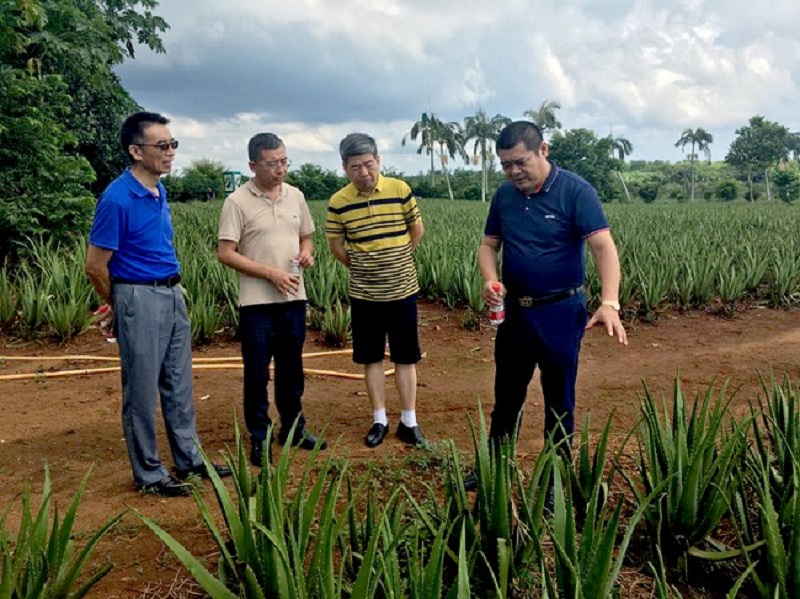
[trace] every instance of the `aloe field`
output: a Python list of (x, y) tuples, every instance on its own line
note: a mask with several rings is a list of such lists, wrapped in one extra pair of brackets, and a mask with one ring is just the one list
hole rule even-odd
[[(800, 261), (796, 247), (800, 212), (788, 205), (611, 205), (607, 207), (623, 267), (622, 298), (632, 346), (621, 349), (598, 331), (587, 332), (578, 384), (580, 431), (570, 460), (541, 441), (543, 407), (537, 386), (532, 384), (518, 446), (490, 451), (484, 428), (492, 402), (493, 334), (484, 317), (475, 257), (488, 205), (473, 202), (422, 201), (427, 233), (419, 252), (421, 344), (428, 355), (419, 365), (419, 418), (431, 445), (422, 451), (408, 448), (391, 436), (375, 451), (362, 445), (370, 421), (362, 382), (308, 375), (303, 409), (311, 426), (332, 442), (328, 451), (309, 454), (275, 447), (273, 465), (260, 476), (247, 465), (246, 439), (239, 433), (241, 371), (199, 369), (194, 375), (199, 434), (209, 459), (227, 460), (236, 472), (232, 480), (196, 481), (195, 499), (166, 500), (134, 493), (119, 425), (119, 373), (0, 381), (4, 413), (0, 431), (0, 597), (42, 597), (86, 590), (89, 597), (122, 598), (144, 597), (517, 598), (795, 598), (800, 590), (800, 466), (800, 371), (795, 356), (800, 337)], [(94, 356), (113, 361), (116, 349), (99, 334), (91, 314), (98, 303), (83, 273), (85, 241), (77, 238), (74, 246), (60, 249), (32, 239), (22, 262), (4, 266), (0, 280), (0, 375), (89, 367)], [(235, 338), (237, 277), (215, 260), (216, 230), (220, 202), (173, 205), (173, 217), (198, 356), (231, 359), (239, 354)], [(308, 351), (347, 343), (347, 273), (330, 257), (322, 234), (325, 203), (310, 202), (316, 224), (316, 265), (306, 273), (310, 299)], [(544, 481), (553, 478), (556, 488), (554, 512), (544, 510)], [(355, 370), (345, 355), (326, 357), (325, 369)], [(477, 492), (464, 492), (463, 477), (474, 467), (479, 483)], [(588, 258), (590, 301), (595, 304), (598, 282)], [(390, 420), (399, 407), (389, 391)]]
[[(620, 300), (627, 316), (650, 320), (665, 308), (689, 309), (711, 307), (729, 314), (744, 302), (783, 308), (798, 302), (800, 287), (800, 211), (784, 204), (732, 205), (706, 204), (610, 205), (606, 208), (619, 249), (623, 272)], [(13, 269), (7, 266), (0, 270), (0, 327), (27, 338), (48, 333), (63, 341), (87, 329), (97, 301), (82, 271), (86, 240), (79, 236), (73, 247), (59, 248), (31, 239), (24, 262)], [(474, 202), (432, 200), (420, 202), (427, 232), (417, 255), (421, 295), (452, 308), (464, 308), (477, 315), (483, 310), (480, 277), (475, 264), (475, 251), (481, 238), (488, 205)], [(173, 205), (175, 236), (196, 343), (208, 341), (216, 332), (237, 326), (237, 275), (216, 260), (216, 233), (220, 202)], [(334, 340), (346, 322), (347, 275), (327, 251), (324, 235), (325, 202), (310, 202), (315, 223), (316, 266), (305, 274), (313, 327), (328, 330)], [(596, 302), (599, 283), (590, 258), (587, 262), (587, 282), (592, 303)]]

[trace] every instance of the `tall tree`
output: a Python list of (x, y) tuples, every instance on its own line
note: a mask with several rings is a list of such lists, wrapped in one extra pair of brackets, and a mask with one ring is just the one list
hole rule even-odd
[(413, 124), (410, 132), (405, 134), (400, 145), (405, 146), (408, 139), (415, 142), (419, 136), (420, 143), (417, 149), (417, 154), (422, 154), (423, 149), (430, 156), (430, 184), (432, 189), (435, 183), (434, 176), (435, 171), (434, 162), (434, 156), (436, 141), (435, 131), (440, 125), (439, 119), (432, 113), (427, 113), (423, 112), (419, 120)]
[(459, 156), (467, 162), (468, 158), (465, 148), (466, 142), (463, 129), (460, 123), (456, 122), (447, 122), (439, 121), (433, 130), (434, 140), (438, 147), (437, 153), (440, 159), (443, 174), (444, 174), (447, 186), (449, 199), (454, 199), (448, 168), (449, 159)]
[[(698, 128), (694, 130), (687, 128), (683, 132), (679, 140), (675, 143), (675, 147), (680, 147), (683, 151), (688, 144), (692, 147), (689, 155), (690, 165), (691, 191), (691, 201), (695, 200), (695, 161), (699, 152), (703, 152), (710, 163), (710, 150), (709, 146), (713, 141), (713, 136), (702, 128)], [(697, 152), (694, 151), (697, 147)]]
[[(5, 0), (0, 3), (0, 163), (0, 188), (4, 197), (13, 199), (15, 207), (11, 218), (0, 217), (0, 222), (22, 234), (41, 229), (55, 234), (69, 224), (73, 231), (82, 231), (83, 224), (62, 218), (50, 223), (52, 215), (63, 214), (64, 201), (81, 195), (92, 181), (106, 176), (108, 160), (121, 160), (122, 152), (116, 139), (121, 118), (136, 106), (111, 69), (127, 58), (133, 58), (134, 43), (139, 43), (156, 51), (163, 51), (158, 34), (166, 29), (166, 23), (149, 10), (158, 4), (153, 0)], [(3, 246), (8, 247), (9, 234), (3, 230)], [(85, 214), (84, 208), (76, 204), (75, 213)]]
[(490, 119), (481, 107), (473, 116), (465, 117), (464, 132), (465, 143), (474, 139), (473, 154), (480, 156), (481, 166), (481, 201), (485, 203), (487, 195), (488, 179), (487, 158), (493, 150), (493, 144), (502, 128), (511, 122), (510, 118), (498, 114)]
[(612, 155), (612, 138), (608, 136), (599, 139), (594, 132), (587, 129), (572, 129), (565, 132), (555, 132), (550, 143), (550, 156), (559, 166), (575, 172), (583, 177), (597, 189), (602, 200), (606, 202), (610, 201), (615, 195), (615, 189), (612, 180), (613, 173), (622, 167), (622, 163)]
[(789, 130), (784, 126), (776, 122), (770, 121), (761, 116), (755, 116), (750, 119), (749, 124), (736, 130), (736, 137), (731, 145), (725, 160), (745, 174), (748, 182), (750, 194), (750, 201), (755, 201), (753, 182), (754, 174), (758, 172), (764, 172), (767, 187), (767, 198), (771, 200), (771, 194), (769, 182), (769, 170), (779, 162), (788, 158), (791, 147), (791, 138)]
[(612, 151), (617, 155), (619, 160), (624, 161), (625, 157), (633, 153), (633, 144), (626, 138), (619, 136), (612, 138)]
[(562, 125), (556, 118), (556, 111), (560, 110), (561, 106), (559, 102), (551, 100), (544, 100), (537, 110), (529, 109), (522, 114), (536, 124), (543, 133), (549, 130), (557, 130), (561, 129)]

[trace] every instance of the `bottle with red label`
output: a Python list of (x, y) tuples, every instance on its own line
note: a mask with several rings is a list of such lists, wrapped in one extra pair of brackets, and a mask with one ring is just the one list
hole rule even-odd
[[(505, 310), (502, 297), (500, 303), (496, 305), (489, 305), (489, 319), (492, 326), (496, 327), (503, 323), (505, 319)], [(492, 284), (492, 289), (498, 294), (501, 290), (501, 284), (496, 282)]]

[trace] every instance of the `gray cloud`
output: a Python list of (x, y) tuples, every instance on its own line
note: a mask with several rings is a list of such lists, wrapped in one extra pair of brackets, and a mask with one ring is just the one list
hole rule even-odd
[(192, 157), (211, 156), (232, 164), (243, 164), (243, 146), (256, 128), (273, 130), (295, 142), (295, 155), (337, 169), (335, 148), (341, 136), (358, 127), (382, 140), (385, 159), (410, 173), (425, 169), (425, 159), (400, 146), (400, 140), (423, 111), (433, 111), (448, 120), (461, 120), (480, 107), (515, 118), (547, 98), (561, 101), (560, 121), (567, 127), (590, 127), (602, 135), (611, 131), (631, 138), (637, 158), (678, 160), (681, 153), (672, 146), (683, 128), (702, 126), (715, 133), (714, 156), (724, 155), (735, 129), (757, 113), (800, 130), (794, 106), (800, 90), (800, 43), (794, 30), (800, 19), (800, 4), (793, 0), (775, 0), (768, 11), (743, 0), (613, 0), (601, 3), (579, 0), (552, 6), (526, 0), (465, 1), (393, 0), (310, 0), (291, 2), (245, 0), (234, 4), (195, 0), (189, 10), (184, 2), (165, 2), (158, 10), (173, 27), (165, 37), (166, 55), (143, 54), (119, 69), (120, 77), (136, 99), (148, 108), (168, 112), (174, 119), (175, 133), (195, 143), (196, 150), (181, 152), (178, 165)]

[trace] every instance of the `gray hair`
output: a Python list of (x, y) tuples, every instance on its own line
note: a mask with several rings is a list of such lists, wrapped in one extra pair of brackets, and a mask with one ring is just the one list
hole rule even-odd
[(276, 150), (284, 146), (283, 141), (276, 135), (272, 133), (259, 133), (250, 139), (248, 146), (249, 161), (256, 162), (261, 158), (261, 153), (264, 151)]
[(368, 154), (377, 156), (378, 152), (375, 140), (369, 135), (362, 133), (350, 133), (341, 142), (339, 148), (340, 154), (342, 161), (346, 163), (349, 157), (358, 156)]

